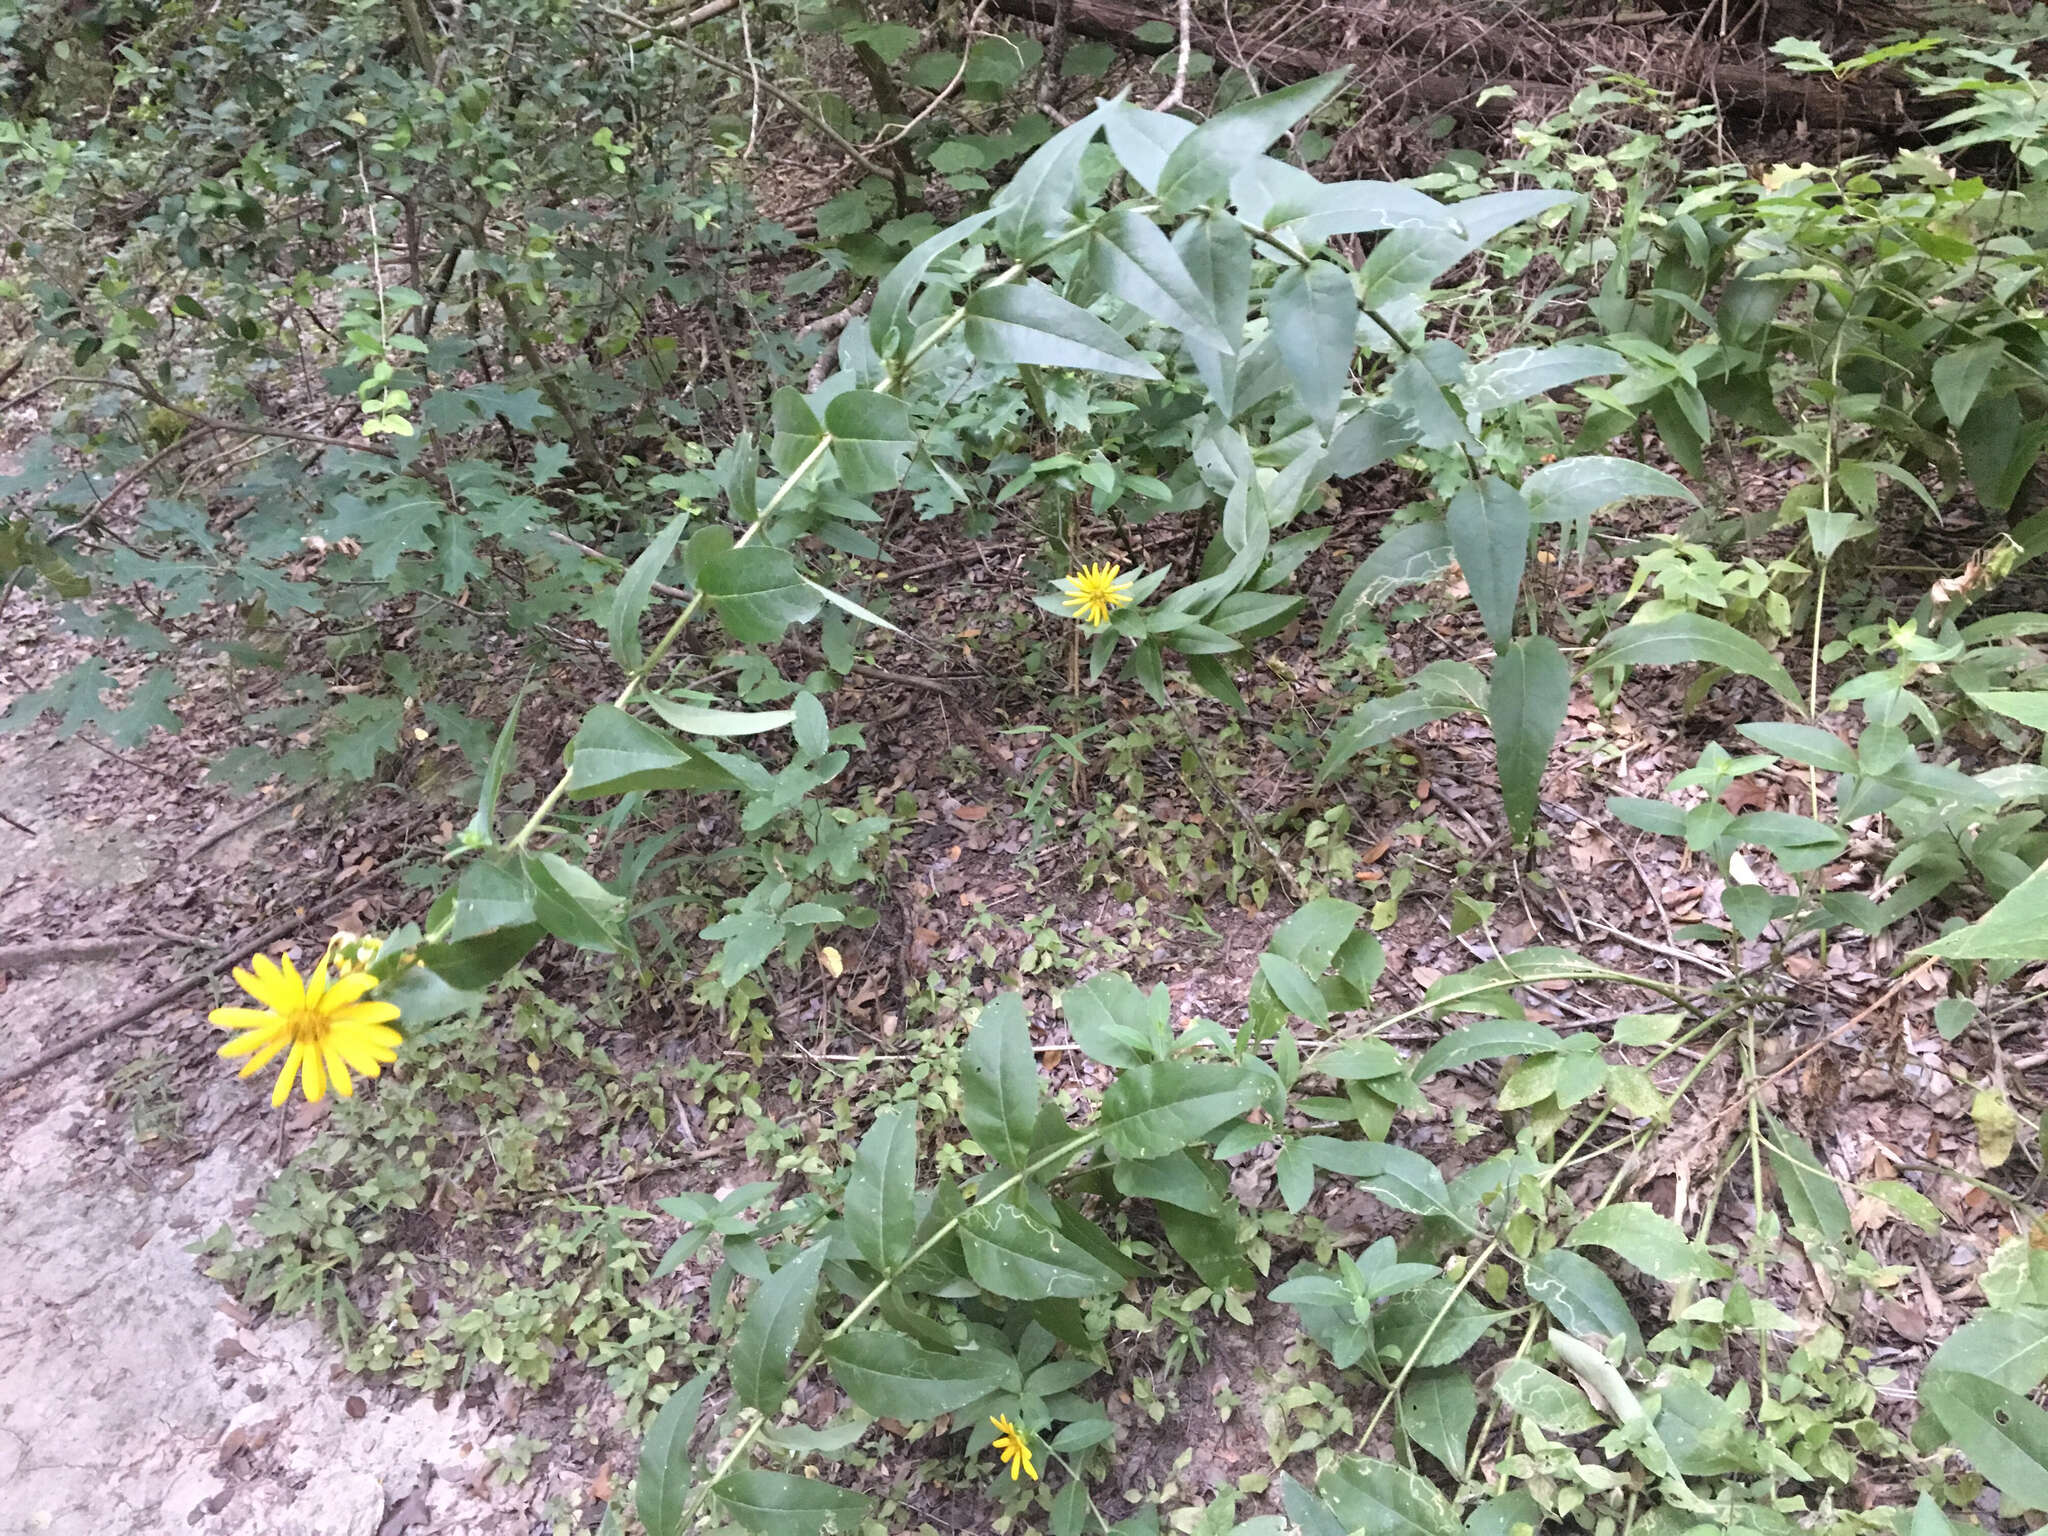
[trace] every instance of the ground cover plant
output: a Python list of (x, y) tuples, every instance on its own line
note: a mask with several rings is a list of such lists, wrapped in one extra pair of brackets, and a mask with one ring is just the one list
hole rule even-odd
[(1912, 141), (1751, 165), (1716, 152), (1722, 119), (1614, 73), (1480, 148), (1444, 145), (1401, 181), (1331, 169), (1359, 101), (1341, 67), (1282, 85), (1194, 48), (1190, 15), (1137, 29), (1158, 60), (988, 9), (516, 4), (484, 14), (416, 6), (7, 16), (14, 404), (35, 417), (0, 525), (0, 601), (51, 605), (94, 649), (0, 722), (135, 749), (179, 726), (196, 676), (225, 676), (239, 706), (214, 756), (218, 783), (303, 785), (357, 822), (416, 816), (436, 850), (395, 867), (376, 931), (246, 957), (212, 1013), (252, 1090), (333, 1107), (255, 1209), (201, 1246), (243, 1302), (319, 1315), (353, 1368), (425, 1392), (589, 1382), (560, 1438), (631, 1456), (559, 1529), (1267, 1534), (2019, 1529), (2048, 1506), (2048, 1273), (2038, 1222), (2048, 891), (2040, 477), (2048, 153), (2023, 20), (1927, 14), (1899, 37), (1780, 40), (1787, 78), (1884, 79), (1923, 108)]

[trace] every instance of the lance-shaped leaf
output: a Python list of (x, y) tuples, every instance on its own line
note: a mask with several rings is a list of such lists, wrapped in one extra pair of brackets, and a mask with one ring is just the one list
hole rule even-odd
[(1090, 113), (1053, 135), (1023, 162), (990, 202), (997, 213), (996, 233), (1000, 242), (1013, 256), (1026, 257), (1036, 254), (1048, 240), (1064, 233), (1073, 221), (1073, 209), (1081, 194), (1080, 161), (1102, 123), (1098, 113)]
[(706, 560), (697, 575), (700, 588), (711, 601), (728, 633), (743, 643), (771, 644), (781, 639), (790, 624), (806, 622), (817, 614), (822, 600), (815, 589), (802, 578), (788, 552), (761, 544), (731, 548)]
[(832, 437), (832, 456), (846, 489), (859, 496), (900, 487), (908, 455), (914, 444), (907, 407), (898, 399), (871, 390), (848, 390), (832, 399), (826, 408), (825, 424)]
[(818, 446), (824, 435), (824, 430), (810, 404), (801, 393), (792, 387), (784, 386), (776, 391), (771, 402), (771, 418), (774, 431), (769, 450), (770, 461), (777, 471), (785, 475), (792, 474)]
[(814, 1242), (758, 1284), (733, 1341), (729, 1373), (740, 1401), (763, 1412), (774, 1412), (786, 1394), (790, 1353), (812, 1308), (822, 1267), (830, 1247), (826, 1242)]
[(689, 1451), (703, 1397), (715, 1369), (705, 1369), (684, 1386), (674, 1391), (658, 1412), (643, 1441), (635, 1484), (635, 1508), (649, 1536), (679, 1536), (683, 1512), (697, 1472)]
[(1015, 1371), (1015, 1363), (988, 1348), (949, 1354), (925, 1348), (907, 1335), (890, 1329), (869, 1329), (848, 1333), (826, 1344), (824, 1353), (836, 1381), (859, 1407), (877, 1417), (909, 1422), (927, 1421), (965, 1407), (1002, 1388)]
[(1517, 639), (1497, 660), (1490, 681), (1488, 712), (1495, 740), (1505, 810), (1513, 837), (1526, 840), (1533, 826), (1542, 776), (1558, 732), (1565, 720), (1570, 693), (1570, 667), (1556, 645), (1546, 636)]
[[(895, 357), (907, 349), (913, 336), (909, 313), (916, 293), (939, 258), (959, 245), (996, 217), (1000, 209), (991, 206), (960, 220), (917, 244), (878, 282), (869, 317), (869, 334), (878, 352)], [(777, 467), (787, 473), (788, 469), (776, 455)], [(783, 426), (778, 414), (776, 425), (779, 433)], [(778, 406), (785, 390), (776, 392)]]
[(1116, 1291), (1122, 1284), (1122, 1275), (1087, 1251), (1055, 1225), (1036, 1216), (1020, 1202), (1005, 1202), (971, 1207), (960, 1228), (969, 1275), (987, 1292), (1017, 1300), (1033, 1300), (1049, 1297), (1081, 1299)]
[(1022, 1003), (1015, 993), (1005, 993), (988, 1003), (971, 1028), (961, 1055), (962, 1122), (977, 1142), (995, 1159), (1014, 1169), (1023, 1170), (1030, 1158), (1042, 1091)]
[(914, 1111), (901, 1106), (880, 1113), (858, 1147), (846, 1192), (845, 1215), (847, 1229), (862, 1257), (879, 1269), (890, 1272), (902, 1264), (912, 1250), (917, 1224), (916, 1155), (916, 1123)]
[(1179, 210), (1224, 198), (1238, 169), (1266, 149), (1331, 97), (1344, 84), (1345, 72), (1335, 71), (1241, 102), (1216, 114), (1179, 142), (1169, 154), (1159, 174), (1156, 192), (1169, 209)]
[(1096, 282), (1107, 292), (1129, 304), (1159, 324), (1179, 331), (1220, 352), (1234, 352), (1236, 340), (1225, 335), (1215, 309), (1166, 236), (1148, 219), (1130, 209), (1120, 209), (1098, 222), (1089, 243)]
[(1023, 364), (1093, 370), (1122, 376), (1156, 379), (1161, 375), (1104, 321), (1033, 280), (980, 288), (967, 302), (964, 330), (967, 346), (978, 360), (997, 365)]
[(1305, 409), (1327, 437), (1333, 433), (1338, 402), (1346, 384), (1355, 347), (1358, 306), (1349, 274), (1328, 262), (1316, 262), (1305, 268), (1289, 268), (1273, 286), (1267, 305), (1273, 338)]
[(711, 1488), (726, 1512), (754, 1536), (823, 1536), (827, 1532), (850, 1533), (858, 1530), (871, 1505), (867, 1497), (819, 1479), (749, 1468), (729, 1473)]
[(1560, 344), (1551, 346), (1509, 349), (1473, 364), (1458, 391), (1470, 411), (1483, 414), (1595, 375), (1624, 373), (1627, 364), (1620, 355), (1601, 347), (1579, 344)]
[(738, 780), (712, 760), (615, 706), (607, 704), (590, 709), (568, 749), (569, 771), (566, 794), (576, 800), (654, 789), (687, 788), (719, 790), (739, 787)]
[(1704, 663), (1758, 678), (1804, 713), (1804, 701), (1789, 673), (1761, 644), (1726, 624), (1703, 615), (1686, 613), (1629, 624), (1611, 634), (1594, 655), (1595, 665), (1627, 665)]
[(1144, 1159), (1162, 1157), (1196, 1141), (1255, 1106), (1261, 1098), (1261, 1079), (1246, 1069), (1219, 1063), (1167, 1061), (1122, 1070), (1103, 1095), (1099, 1129), (1117, 1156)]
[(637, 671), (643, 655), (638, 628), (653, 593), (654, 587), (694, 514), (687, 511), (670, 520), (626, 571), (615, 591), (607, 623), (608, 636), (615, 661), (625, 672)]
[(1529, 505), (1518, 490), (1498, 477), (1490, 475), (1456, 493), (1447, 509), (1445, 519), (1451, 542), (1488, 635), (1497, 648), (1506, 646), (1512, 627), (1516, 601), (1527, 560), (1531, 523)]

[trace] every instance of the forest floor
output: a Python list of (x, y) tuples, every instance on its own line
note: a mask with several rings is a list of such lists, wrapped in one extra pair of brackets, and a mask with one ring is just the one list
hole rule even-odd
[[(1545, 788), (1546, 846), (1526, 869), (1507, 856), (1484, 733), (1460, 720), (1429, 727), (1341, 789), (1315, 789), (1310, 714), (1334, 684), (1309, 635), (1281, 636), (1241, 723), (1188, 698), (1158, 712), (1128, 683), (1070, 690), (1063, 627), (1027, 607), (1039, 579), (1021, 546), (926, 537), (916, 628), (832, 695), (833, 720), (866, 724), (850, 777), (895, 810), (876, 928), (842, 935), (844, 974), (776, 974), (769, 993), (723, 1012), (696, 1004), (691, 921), (638, 987), (594, 961), (547, 953), (474, 1024), (440, 1025), (352, 1104), (269, 1110), (264, 1088), (223, 1071), (204, 1015), (229, 989), (218, 979), (0, 1094), (0, 1534), (195, 1531), (349, 1536), (587, 1530), (629, 1473), (648, 1387), (710, 1356), (709, 1260), (645, 1278), (675, 1229), (655, 1200), (833, 1166), (851, 1149), (873, 1094), (945, 1058), (975, 1005), (1006, 985), (1024, 992), (1053, 1085), (1086, 1091), (1092, 1066), (1062, 1044), (1056, 992), (1105, 968), (1169, 987), (1176, 1019), (1236, 1018), (1265, 936), (1309, 886), (1385, 909), (1383, 1005), (1412, 1006), (1436, 977), (1530, 943), (1568, 943), (1595, 960), (1700, 986), (1771, 956), (1679, 938), (1679, 925), (1718, 919), (1719, 878), (1666, 842), (1638, 846), (1603, 810), (1607, 793), (1654, 794), (1742, 709), (1729, 682), (1701, 709), (1670, 675), (1640, 677), (1608, 712), (1581, 697)], [(463, 776), (426, 773), (442, 743), (404, 766), (409, 793), (283, 804), (210, 788), (203, 767), (247, 712), (228, 679), (195, 667), (188, 729), (118, 752), (41, 727), (0, 743), (0, 834), (0, 944), (109, 937), (123, 954), (9, 969), (0, 1074), (169, 981), (244, 952), (278, 924), (303, 959), (336, 927), (385, 928), (416, 913), (405, 872), (431, 870)], [(1776, 982), (1799, 999), (1758, 1063), (1768, 1073), (1830, 1034), (1772, 1101), (1845, 1180), (1892, 1177), (1902, 1155), (1961, 1172), (1922, 1179), (1946, 1226), (1924, 1235), (1872, 1201), (1855, 1211), (1862, 1244), (1911, 1280), (1839, 1296), (1788, 1247), (1777, 1300), (1793, 1316), (1841, 1325), (1874, 1365), (1910, 1367), (1969, 1313), (1977, 1272), (2011, 1223), (1977, 1164), (1968, 1083), (1988, 1069), (1932, 1031), (1933, 980), (1887, 983), (1896, 956), (1856, 940), (1790, 953)], [(1367, 1396), (1297, 1354), (1293, 1328), (1135, 1334), (1109, 1407), (1122, 1427), (1118, 1491), (1151, 1498), (1251, 1481), (1356, 1425)], [(1741, 1085), (1718, 1068), (1699, 1081), (1638, 1187), (1690, 1224)], [(1442, 1076), (1400, 1135), (1449, 1169), (1499, 1145), (1486, 1070)], [(0, 664), (0, 704), (69, 664), (79, 647), (47, 610), (17, 598)], [(1400, 669), (1483, 651), (1483, 636), (1431, 604), (1392, 629)], [(975, 1468), (941, 1460), (908, 1506), (934, 1528), (969, 1527), (987, 1508)], [(1402, 489), (1362, 484), (1319, 583), (1333, 587)], [(1339, 1238), (1378, 1236), (1387, 1213), (1357, 1191), (1330, 1189), (1311, 1210)], [(1564, 987), (1531, 1012), (1563, 1028), (1614, 1015), (1615, 997)], [(604, 678), (577, 662), (550, 678), (563, 730)], [(550, 771), (549, 722), (537, 697), (519, 799)], [(1236, 1170), (1242, 1194), (1272, 1207), (1271, 1157)], [(1715, 1236), (1738, 1240), (1752, 1218), (1732, 1191), (1715, 1216)], [(1744, 790), (1791, 806), (1803, 778)], [(1388, 1038), (1411, 1052), (1440, 1031), (1421, 1022)], [(813, 1384), (805, 1418), (824, 1423), (837, 1397)], [(1475, 890), (1495, 904), (1477, 927), (1463, 919)], [(2020, 1089), (2043, 1063), (2007, 1061)], [(404, 1186), (401, 1155), (433, 1173)]]

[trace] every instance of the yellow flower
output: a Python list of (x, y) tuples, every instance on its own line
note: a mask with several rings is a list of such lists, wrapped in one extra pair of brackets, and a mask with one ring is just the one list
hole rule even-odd
[(323, 962), (332, 966), (338, 978), (367, 970), (375, 963), (382, 947), (382, 940), (374, 936), (357, 934), (348, 930), (338, 930), (328, 943)]
[(1103, 563), (1088, 566), (1056, 583), (1066, 594), (1061, 605), (1073, 610), (1076, 619), (1092, 626), (1104, 625), (1113, 610), (1127, 605), (1132, 601), (1131, 590), (1136, 575), (1125, 576), (1117, 566)]
[(272, 1093), (272, 1106), (282, 1105), (289, 1096), (294, 1078), (303, 1070), (302, 1087), (308, 1102), (323, 1099), (330, 1081), (339, 1097), (352, 1097), (351, 1069), (368, 1077), (379, 1076), (382, 1064), (393, 1061), (402, 1036), (390, 1026), (401, 1011), (390, 1002), (365, 1000), (378, 983), (366, 970), (353, 969), (332, 980), (324, 957), (308, 979), (302, 978), (288, 955), (276, 960), (258, 953), (247, 970), (236, 968), (234, 978), (263, 1008), (225, 1007), (213, 1010), (208, 1017), (219, 1028), (241, 1032), (218, 1051), (223, 1058), (250, 1057), (238, 1075), (248, 1078), (289, 1045), (290, 1051)]
[(1017, 1482), (1020, 1472), (1035, 1481), (1039, 1478), (1032, 1461), (1032, 1454), (1025, 1435), (1004, 1416), (992, 1416), (990, 1422), (1000, 1431), (992, 1444), (999, 1453), (1002, 1461), (1009, 1469), (1011, 1480)]

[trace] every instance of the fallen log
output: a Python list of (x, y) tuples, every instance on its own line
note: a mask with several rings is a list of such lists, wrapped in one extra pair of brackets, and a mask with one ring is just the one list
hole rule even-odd
[[(1559, 80), (1528, 72), (1545, 51), (1512, 28), (1453, 31), (1392, 27), (1383, 16), (1332, 6), (1317, 13), (1320, 20), (1356, 19), (1357, 44), (1341, 49), (1316, 49), (1224, 32), (1196, 19), (1192, 39), (1203, 52), (1280, 85), (1347, 64), (1373, 64), (1396, 54), (1418, 66), (1399, 80), (1397, 97), (1433, 109), (1454, 109), (1499, 124), (1528, 116), (1531, 103), (1562, 102), (1586, 83), (1581, 72)], [(1904, 95), (1893, 85), (1865, 78), (1841, 82), (1775, 72), (1686, 50), (1672, 64), (1643, 66), (1643, 79), (1682, 102), (1716, 103), (1727, 114), (1780, 125), (1803, 124), (1812, 129), (1857, 129), (1892, 138), (1914, 126)], [(1159, 55), (1175, 45), (1140, 40), (1137, 29), (1160, 19), (1160, 9), (1114, 0), (1070, 0), (1069, 30), (1137, 52)], [(993, 0), (997, 9), (1020, 19), (1051, 24), (1060, 8), (1058, 0)], [(1478, 103), (1471, 98), (1492, 85), (1509, 86), (1517, 96)], [(1559, 46), (1554, 50), (1565, 63), (1584, 60), (1583, 45)]]

